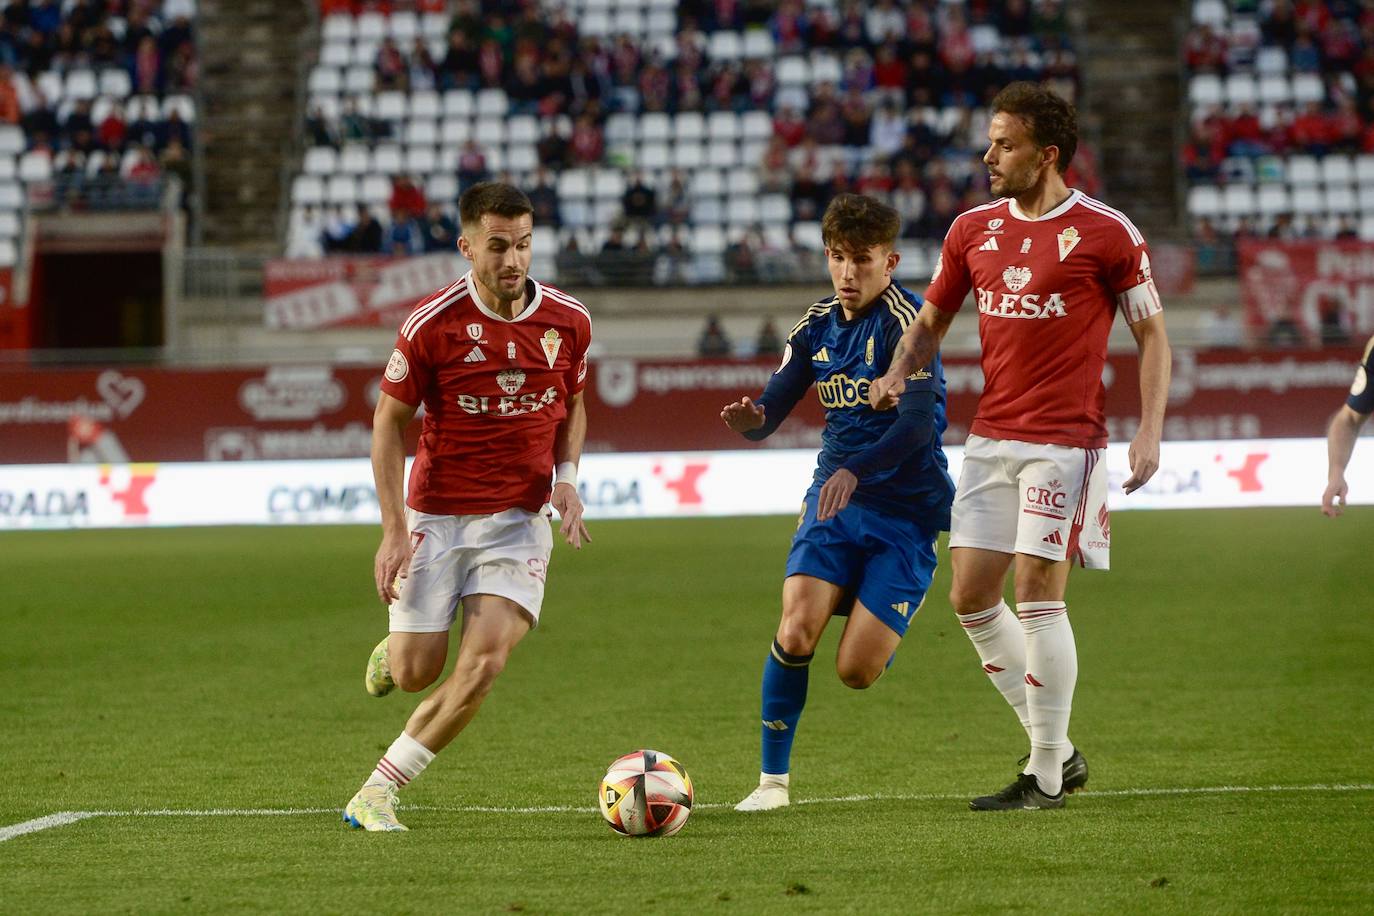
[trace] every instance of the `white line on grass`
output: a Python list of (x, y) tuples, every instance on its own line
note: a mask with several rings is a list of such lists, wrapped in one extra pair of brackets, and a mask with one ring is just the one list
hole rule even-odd
[[(280, 808), (145, 809), (59, 812), (16, 824), (0, 828), (0, 843), (25, 835), (97, 817), (210, 817), (233, 816), (282, 816), (339, 814), (340, 807), (293, 807)], [(1086, 791), (1080, 797), (1148, 797), (1167, 796), (1325, 792), (1340, 793), (1374, 791), (1374, 783), (1340, 783), (1330, 784), (1247, 786), (1230, 785), (1207, 787), (1149, 788)], [(446, 806), (406, 805), (405, 810), (469, 813), (526, 814), (561, 813), (590, 813), (599, 810), (593, 806), (569, 806), (563, 805), (519, 807), (468, 805)], [(878, 793), (799, 799), (797, 805), (832, 804), (880, 801), (954, 801), (967, 799), (972, 793), (949, 794), (945, 793), (886, 794)], [(729, 803), (704, 803), (695, 806), (704, 809), (732, 808)]]

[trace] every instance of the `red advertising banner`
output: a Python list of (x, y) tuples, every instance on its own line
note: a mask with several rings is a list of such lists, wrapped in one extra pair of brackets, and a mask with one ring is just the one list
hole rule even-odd
[(14, 300), (13, 270), (9, 268), (0, 268), (0, 350), (17, 350), (28, 349), (33, 345), (30, 313), (27, 302)]
[(1311, 344), (1343, 335), (1362, 341), (1374, 331), (1374, 244), (1355, 241), (1288, 241), (1248, 240), (1237, 243), (1243, 301), (1249, 326), (1262, 334), (1283, 335)]
[(416, 305), (435, 291), (448, 286), (468, 269), (467, 262), (455, 252), (410, 258), (364, 257), (268, 261), (264, 271), (264, 320), (268, 328), (305, 329), (345, 326), (398, 326)]
[[(365, 457), (369, 452), (371, 421), (383, 367), (280, 366), (221, 369), (118, 368), (82, 370), (0, 369), (0, 463), (257, 460)], [(1257, 354), (1176, 350), (1165, 438), (1178, 440), (1323, 436), (1327, 419), (1343, 401), (1361, 352), (1353, 347)], [(724, 403), (761, 392), (775, 365), (775, 361), (606, 360), (592, 364), (587, 391), (589, 422), (587, 451), (612, 452), (723, 450), (755, 447), (727, 429), (718, 416)], [(1110, 439), (1129, 441), (1138, 425), (1138, 365), (1134, 354), (1112, 355), (1104, 373)], [(950, 444), (963, 442), (981, 391), (982, 375), (975, 357), (952, 357), (946, 363)], [(815, 397), (808, 396), (763, 447), (818, 448), (824, 415)]]

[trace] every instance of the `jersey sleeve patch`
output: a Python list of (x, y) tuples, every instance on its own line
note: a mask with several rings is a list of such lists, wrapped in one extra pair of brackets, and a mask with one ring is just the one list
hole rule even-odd
[(392, 353), (387, 363), (384, 375), (385, 379), (393, 383), (398, 383), (404, 380), (409, 374), (409, 364), (401, 350), (397, 348)]
[(1127, 321), (1133, 324), (1162, 312), (1162, 307), (1152, 275), (1148, 253), (1142, 250), (1140, 254), (1140, 260), (1135, 279), (1137, 284), (1117, 295), (1117, 303)]

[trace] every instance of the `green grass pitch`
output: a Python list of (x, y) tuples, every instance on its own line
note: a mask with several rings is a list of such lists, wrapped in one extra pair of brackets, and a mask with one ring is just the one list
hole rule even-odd
[[(1117, 514), (1112, 573), (1073, 573), (1068, 600), (1082, 660), (1072, 735), (1092, 764), (1091, 784), (1062, 811), (971, 814), (964, 801), (1011, 781), (1025, 736), (980, 669), (947, 604), (948, 559), (892, 670), (868, 692), (847, 691), (833, 674), (835, 626), (819, 648), (793, 765), (793, 808), (769, 815), (738, 815), (730, 808), (756, 781), (759, 672), (777, 620), (782, 565), (793, 522), (787, 518), (593, 523), (590, 548), (556, 550), (543, 625), (522, 643), (476, 722), (402, 796), (407, 835), (373, 835), (342, 828), (338, 812), (402, 726), (415, 697), (368, 698), (361, 685), (364, 662), (387, 622), (371, 588), (372, 528), (251, 529), (3, 534), (0, 829), (63, 811), (114, 812), (0, 841), (0, 911), (45, 913), (356, 912), (968, 913), (1369, 911), (1374, 895), (1374, 591), (1374, 509), (1355, 509), (1333, 522), (1312, 509)], [(598, 777), (612, 758), (643, 746), (677, 755), (696, 780), (698, 808), (681, 834), (667, 840), (616, 837), (593, 810)], [(314, 813), (187, 814), (243, 808)]]

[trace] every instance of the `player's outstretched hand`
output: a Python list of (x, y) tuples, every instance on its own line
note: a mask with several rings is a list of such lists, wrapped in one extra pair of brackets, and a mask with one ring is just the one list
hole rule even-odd
[(1348, 492), (1348, 488), (1345, 480), (1342, 476), (1339, 480), (1329, 483), (1324, 492), (1322, 502), (1322, 511), (1325, 516), (1332, 518), (1339, 517), (1343, 512)]
[(869, 404), (875, 410), (889, 410), (897, 405), (899, 395), (904, 384), (904, 379), (887, 374), (871, 382), (869, 389)]
[(1132, 441), (1128, 454), (1131, 476), (1123, 483), (1123, 489), (1126, 494), (1131, 494), (1150, 480), (1159, 467), (1159, 442), (1157, 437), (1140, 434)]
[(574, 549), (580, 549), (584, 541), (590, 543), (591, 539), (583, 519), (584, 507), (576, 488), (568, 483), (559, 483), (554, 486), (551, 503), (560, 516), (560, 533)]
[(394, 536), (384, 535), (374, 560), (374, 574), (377, 591), (382, 603), (389, 605), (399, 598), (400, 586), (398, 579), (406, 579), (413, 552), (408, 534), (402, 532)]
[(721, 412), (721, 416), (729, 428), (738, 433), (744, 433), (761, 428), (765, 421), (765, 411), (763, 407), (754, 403), (749, 397), (743, 397), (739, 401), (726, 405)]
[(848, 470), (841, 468), (834, 472), (819, 491), (817, 513), (817, 521), (825, 521), (838, 515), (847, 505), (858, 483), (856, 476)]

